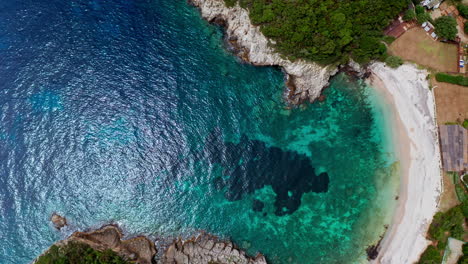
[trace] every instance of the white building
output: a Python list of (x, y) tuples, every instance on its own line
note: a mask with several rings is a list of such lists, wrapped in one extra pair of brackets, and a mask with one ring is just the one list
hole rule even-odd
[(443, 1), (444, 0), (424, 0), (421, 4), (421, 5), (426, 7), (428, 9), (434, 9), (438, 8)]

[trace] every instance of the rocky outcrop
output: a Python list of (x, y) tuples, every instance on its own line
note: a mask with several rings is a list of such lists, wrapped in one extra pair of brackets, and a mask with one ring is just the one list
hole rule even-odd
[(67, 240), (85, 243), (89, 245), (94, 249), (102, 251), (107, 249), (111, 249), (126, 259), (134, 261), (141, 264), (151, 264), (153, 258), (156, 253), (156, 250), (153, 242), (147, 238), (142, 236), (137, 237), (126, 240), (122, 240), (122, 232), (116, 225), (107, 225), (97, 230), (89, 232), (76, 232)]
[(56, 213), (53, 213), (50, 220), (56, 229), (59, 230), (65, 226), (67, 225), (67, 223), (66, 218), (61, 216)]
[[(68, 238), (54, 244), (60, 248), (70, 243), (76, 243), (85, 244), (98, 251), (103, 251), (110, 249), (126, 260), (130, 261), (131, 263), (150, 264), (156, 263), (161, 264), (265, 264), (267, 263), (263, 255), (259, 254), (254, 258), (246, 256), (245, 252), (239, 249), (231, 242), (221, 240), (214, 236), (205, 233), (201, 233), (196, 237), (186, 240), (179, 238), (171, 242), (163, 244), (158, 243), (160, 248), (156, 249), (155, 242), (144, 236), (140, 236), (123, 240), (123, 234), (120, 228), (115, 225), (106, 225), (98, 229), (87, 232), (75, 232)], [(51, 218), (55, 227), (62, 224), (66, 225), (66, 218), (54, 213)], [(155, 258), (157, 252), (164, 252), (159, 257), (157, 262)]]
[(186, 241), (178, 240), (176, 241), (168, 247), (159, 264), (204, 264), (208, 263), (225, 264), (265, 264), (267, 263), (263, 255), (258, 255), (254, 258), (247, 257), (244, 252), (235, 247), (231, 242), (222, 241), (212, 236), (205, 234), (203, 234), (196, 238)]
[(75, 232), (68, 238), (55, 244), (58, 246), (64, 245), (71, 242), (75, 242), (87, 244), (92, 248), (99, 251), (103, 251), (107, 249), (111, 249), (126, 260), (134, 261), (141, 264), (152, 264), (154, 256), (157, 253), (153, 242), (146, 237), (140, 236), (126, 240), (122, 240), (123, 235), (121, 229), (114, 225), (106, 225), (99, 229), (88, 232)]
[(203, 18), (211, 22), (222, 24), (225, 28), (227, 37), (229, 41), (235, 48), (237, 55), (243, 60), (255, 65), (264, 66), (278, 66), (282, 67), (287, 75), (288, 99), (292, 104), (298, 104), (306, 100), (313, 101), (320, 96), (322, 89), (327, 86), (331, 76), (337, 73), (338, 69), (334, 66), (322, 66), (312, 62), (307, 62), (303, 60), (291, 61), (283, 58), (271, 48), (272, 41), (267, 39), (260, 31), (259, 27), (251, 24), (248, 11), (242, 8), (237, 5), (230, 8), (225, 5), (224, 0), (188, 0), (194, 5), (200, 9)]

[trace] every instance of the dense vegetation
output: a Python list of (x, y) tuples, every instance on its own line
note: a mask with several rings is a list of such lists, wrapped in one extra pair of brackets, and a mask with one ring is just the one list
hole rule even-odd
[(81, 243), (71, 242), (66, 245), (59, 247), (54, 245), (43, 255), (37, 259), (36, 264), (130, 264), (119, 256), (113, 251), (109, 249), (104, 251), (97, 251), (93, 249), (88, 245)]
[[(461, 188), (461, 192), (457, 192), (457, 196), (461, 204), (443, 213), (441, 212), (436, 213), (429, 228), (428, 237), (437, 246), (430, 245), (423, 253), (418, 263), (421, 264), (440, 264), (448, 242), (449, 237), (455, 238), (463, 241), (464, 236), (466, 236), (466, 232), (463, 228), (468, 216), (468, 199), (459, 180), (459, 176), (455, 173), (447, 173), (447, 177), (453, 177), (453, 181), (457, 188)], [(463, 251), (464, 256), (459, 259), (458, 263), (468, 264), (468, 252), (465, 244)]]
[(410, 21), (416, 18), (416, 15), (415, 10), (411, 9), (408, 9), (404, 15), (403, 18), (404, 21)]
[(468, 243), (465, 243), (462, 248), (463, 256), (461, 257), (460, 258), (457, 263), (460, 264), (468, 264)]
[(466, 77), (458, 75), (451, 75), (443, 73), (437, 73), (435, 76), (436, 80), (440, 82), (443, 82), (455, 84), (464, 86), (468, 86), (468, 77)]
[(457, 35), (457, 27), (456, 29), (457, 23), (454, 17), (448, 16), (441, 16), (434, 21), (435, 31), (436, 34), (443, 39), (454, 40)]
[(432, 245), (430, 245), (424, 252), (421, 256), (419, 261), (418, 264), (440, 264), (442, 261), (442, 256), (437, 248)]
[(429, 229), (429, 236), (433, 239), (438, 241), (438, 249), (445, 249), (446, 244), (448, 237), (452, 237), (461, 240), (463, 240), (464, 231), (463, 224), (464, 223), (468, 208), (468, 204), (466, 202), (463, 204), (455, 207), (451, 209), (444, 213), (440, 212), (436, 213)]
[(325, 64), (345, 61), (350, 57), (361, 63), (365, 63), (373, 59), (386, 59), (386, 48), (382, 41), (382, 30), (408, 6), (408, 0), (340, 0), (296, 0), (292, 1), (282, 0), (224, 0), (229, 7), (238, 3), (249, 10), (251, 21), (255, 24), (260, 25), (264, 35), (274, 40), (277, 51), (291, 59), (302, 58)]
[(419, 24), (425, 23), (424, 22), (428, 21), (432, 23), (434, 22), (431, 17), (429, 13), (427, 12), (426, 11), (424, 7), (420, 6), (417, 6), (415, 7), (416, 19)]

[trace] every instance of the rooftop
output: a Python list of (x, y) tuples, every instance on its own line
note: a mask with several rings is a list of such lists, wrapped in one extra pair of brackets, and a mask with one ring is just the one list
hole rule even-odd
[(468, 131), (459, 125), (442, 125), (439, 127), (440, 135), (439, 133), (442, 156), (443, 166), (445, 171), (455, 171), (460, 172), (468, 169)]
[(426, 6), (428, 9), (437, 8), (438, 8), (440, 4), (441, 4), (443, 0), (426, 0), (421, 3), (422, 6)]

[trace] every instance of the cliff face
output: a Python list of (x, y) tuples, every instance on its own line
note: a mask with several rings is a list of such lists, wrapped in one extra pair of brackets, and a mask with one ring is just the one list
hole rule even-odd
[(228, 40), (235, 46), (239, 57), (246, 61), (255, 65), (264, 66), (279, 66), (283, 68), (287, 75), (288, 93), (288, 98), (292, 104), (297, 104), (305, 100), (313, 101), (320, 96), (321, 90), (328, 85), (329, 78), (338, 72), (337, 67), (331, 66), (324, 67), (315, 63), (299, 60), (294, 62), (284, 59), (269, 46), (270, 41), (261, 33), (259, 27), (251, 24), (247, 10), (237, 6), (230, 8), (225, 5), (224, 0), (188, 0), (194, 5), (200, 9), (202, 15), (207, 21), (224, 24)]

